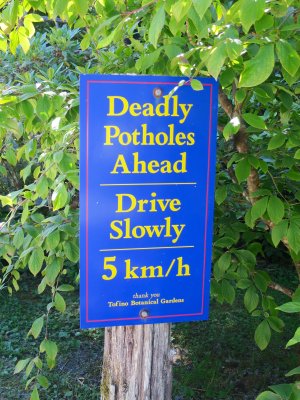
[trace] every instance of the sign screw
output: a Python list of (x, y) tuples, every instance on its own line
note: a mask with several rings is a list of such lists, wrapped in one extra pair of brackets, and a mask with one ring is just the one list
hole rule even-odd
[(155, 88), (153, 91), (153, 93), (154, 97), (159, 98), (161, 97), (163, 93), (161, 88)]
[(145, 319), (149, 316), (149, 311), (145, 309), (141, 310), (139, 314), (140, 318)]

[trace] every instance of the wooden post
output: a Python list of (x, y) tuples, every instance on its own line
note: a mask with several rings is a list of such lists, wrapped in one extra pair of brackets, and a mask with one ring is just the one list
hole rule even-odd
[(171, 400), (172, 384), (172, 366), (170, 348), (170, 324), (155, 324), (149, 325), (125, 326), (106, 328), (105, 333), (104, 355), (103, 364), (101, 390), (101, 400)]

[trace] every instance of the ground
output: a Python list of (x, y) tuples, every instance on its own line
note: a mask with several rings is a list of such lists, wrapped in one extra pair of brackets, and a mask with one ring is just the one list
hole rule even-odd
[[(260, 391), (266, 389), (269, 385), (282, 383), (286, 372), (296, 366), (298, 357), (293, 349), (285, 350), (285, 343), (292, 336), (298, 322), (295, 316), (285, 315), (286, 329), (283, 334), (274, 333), (270, 346), (263, 353), (255, 346), (253, 336), (258, 320), (248, 315), (243, 306), (243, 296), (239, 295), (233, 306), (211, 303), (210, 321), (184, 324), (175, 324), (173, 330), (173, 343), (176, 349), (176, 364), (174, 368), (174, 400), (253, 400)], [(47, 391), (41, 390), (41, 399), (54, 400), (59, 399), (90, 400), (99, 399), (99, 388), (103, 342), (103, 329), (89, 330), (79, 330), (78, 292), (73, 292), (66, 296), (68, 307), (65, 315), (57, 314), (51, 318), (50, 331), (51, 338), (58, 341), (59, 351), (57, 366), (54, 370), (45, 374), (51, 383)], [(21, 291), (9, 297), (6, 293), (0, 291), (0, 400), (29, 399), (28, 393), (24, 389), (24, 378), (22, 374), (12, 375), (17, 359), (30, 357), (36, 354), (36, 345), (32, 337), (26, 337), (33, 320), (40, 316), (48, 299), (32, 292), (32, 278), (27, 276), (21, 284)], [(289, 281), (295, 279), (292, 270), (283, 270), (284, 280)], [(287, 300), (283, 295), (274, 293), (280, 304)]]

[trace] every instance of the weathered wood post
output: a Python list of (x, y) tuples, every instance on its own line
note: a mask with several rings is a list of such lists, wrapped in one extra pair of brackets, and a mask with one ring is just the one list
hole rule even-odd
[(170, 349), (170, 324), (153, 324), (149, 325), (143, 325), (105, 328), (105, 342), (103, 364), (101, 390), (101, 400), (171, 400), (172, 384), (172, 367)]

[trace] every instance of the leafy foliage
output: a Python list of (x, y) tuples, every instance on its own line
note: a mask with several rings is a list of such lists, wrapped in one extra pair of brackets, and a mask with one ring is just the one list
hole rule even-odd
[[(5, 218), (0, 233), (2, 273), (0, 287), (11, 293), (18, 288), (22, 273), (27, 269), (40, 280), (37, 292), (51, 291), (52, 300), (47, 307), (47, 313), (33, 323), (30, 333), (38, 339), (43, 332), (45, 336), (40, 345), (40, 352), (51, 369), (55, 366), (56, 346), (47, 336), (47, 320), (53, 309), (64, 313), (66, 306), (62, 291), (77, 281), (78, 244), (76, 240), (78, 229), (78, 73), (129, 73), (181, 75), (190, 81), (194, 90), (202, 90), (194, 77), (201, 75), (220, 78), (219, 158), (217, 176), (215, 234), (213, 262), (212, 296), (220, 302), (234, 303), (237, 291), (243, 291), (245, 307), (252, 316), (258, 319), (255, 340), (260, 349), (265, 349), (273, 333), (284, 329), (279, 311), (285, 311), (296, 305), (278, 308), (270, 289), (277, 289), (290, 296), (295, 286), (287, 288), (275, 283), (263, 267), (272, 256), (289, 255), (296, 268), (296, 274), (300, 277), (300, 219), (299, 124), (298, 81), (300, 74), (299, 40), (295, 33), (299, 30), (299, 15), (296, 1), (284, 0), (268, 3), (264, 0), (217, 1), (207, 0), (149, 1), (86, 1), (0, 0), (0, 51), (6, 52), (1, 67), (0, 127), (1, 157), (0, 173), (7, 188), (0, 197)], [(38, 398), (38, 388), (44, 380), (28, 379), (33, 398)], [(260, 399), (280, 396), (281, 389), (273, 387), (271, 392), (262, 393)], [(40, 358), (33, 357), (26, 368), (29, 378), (33, 365), (40, 366)], [(294, 390), (286, 398), (295, 399)]]

